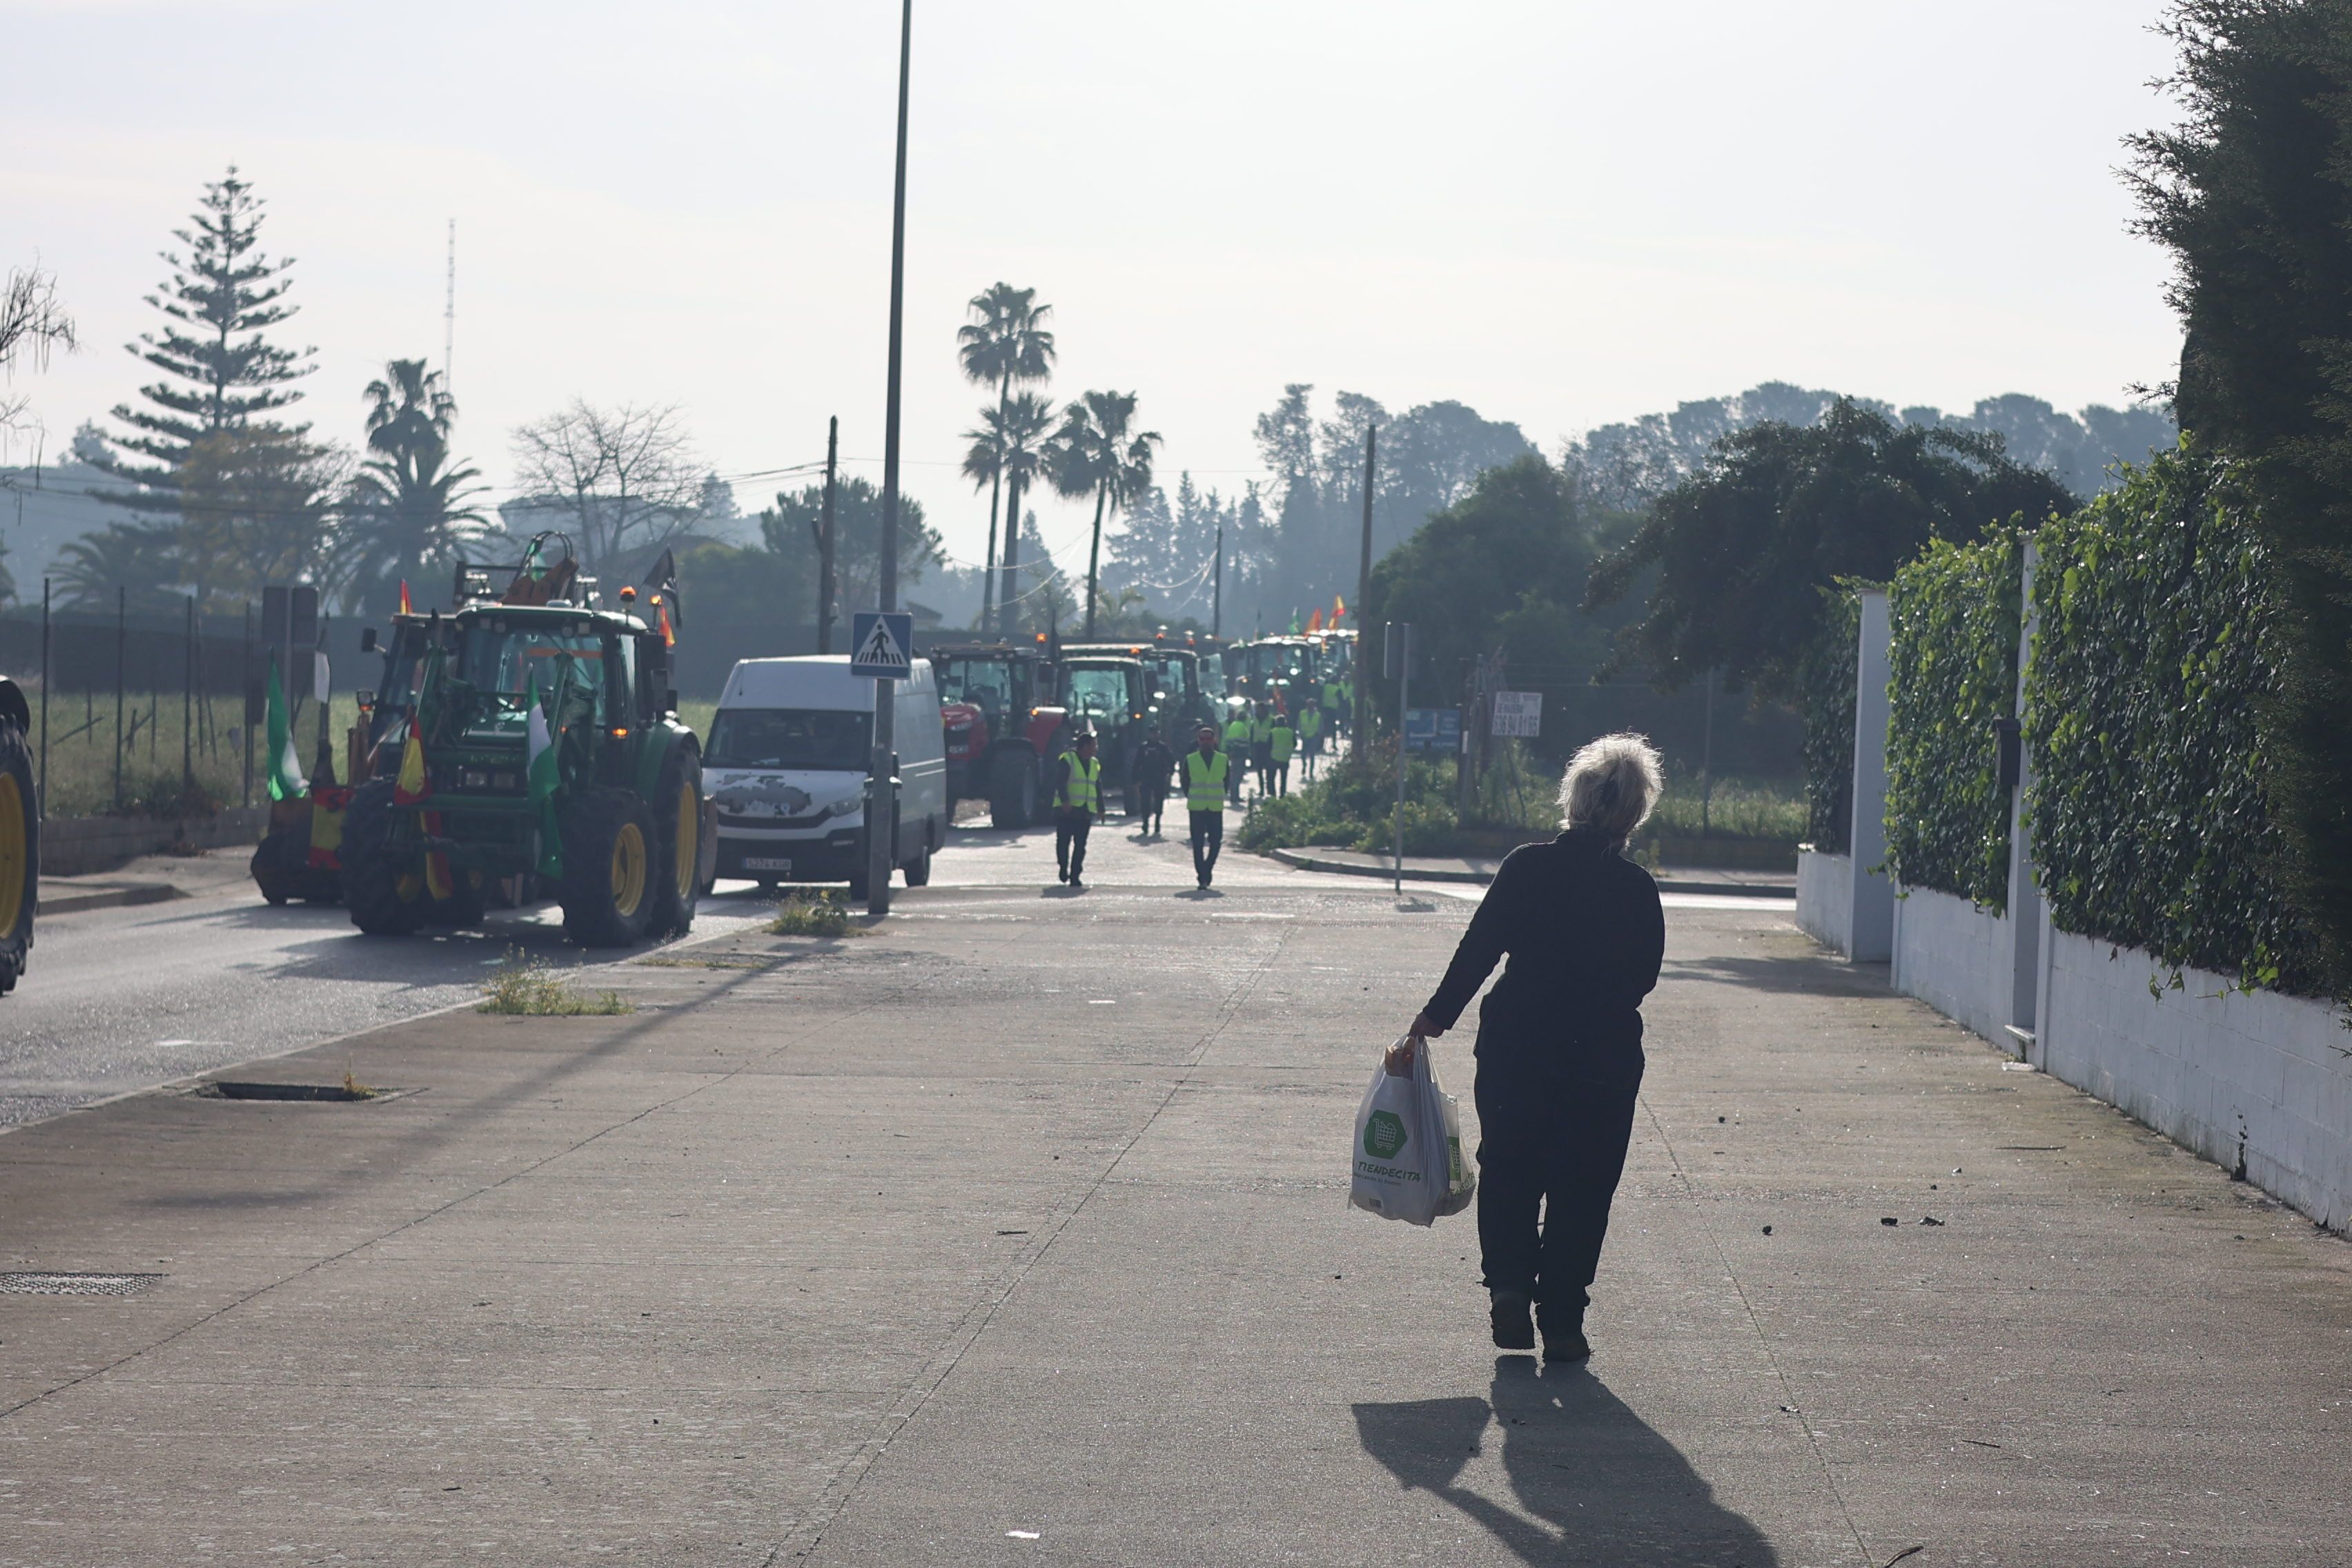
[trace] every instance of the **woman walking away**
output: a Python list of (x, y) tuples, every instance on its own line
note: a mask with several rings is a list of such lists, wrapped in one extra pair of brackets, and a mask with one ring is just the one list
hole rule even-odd
[(1475, 1099), (1481, 1122), (1478, 1226), (1496, 1346), (1531, 1351), (1540, 1324), (1546, 1361), (1580, 1361), (1590, 1354), (1582, 1321), (1629, 1141), (1644, 1061), (1639, 1005), (1659, 979), (1664, 938), (1660, 898), (1648, 872), (1621, 854), (1664, 788), (1659, 755), (1643, 736), (1614, 733), (1590, 742), (1570, 760), (1559, 791), (1564, 831), (1553, 841), (1517, 848), (1501, 865), (1441, 984), (1391, 1058), (1408, 1070), (1418, 1040), (1445, 1034), (1504, 955), (1509, 963), (1483, 1006), (1477, 1037)]

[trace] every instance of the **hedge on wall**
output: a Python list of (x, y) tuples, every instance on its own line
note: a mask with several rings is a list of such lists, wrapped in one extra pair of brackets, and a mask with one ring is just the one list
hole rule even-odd
[(2025, 729), (2035, 778), (2029, 811), (2032, 847), (2054, 923), (2063, 930), (2145, 949), (2176, 969), (2190, 965), (2234, 975), (2242, 984), (2310, 993), (2320, 989), (2315, 943), (2281, 890), (2284, 842), (2263, 794), (2267, 769), (2259, 711), (2274, 689), (2278, 664), (2277, 599), (2237, 471), (2186, 444), (2126, 474), (2125, 485), (2041, 531), (2033, 597), (2039, 623), (2026, 682)]
[(1886, 815), (1890, 868), (1898, 882), (1948, 891), (1997, 910), (2005, 909), (2010, 856), (2010, 797), (2000, 784), (1995, 723), (2014, 714), (2021, 616), (2021, 534), (2014, 525), (1967, 544), (1937, 540), (1895, 574), (1888, 592), (1892, 637)]
[(1808, 839), (1818, 852), (1844, 855), (1850, 849), (1860, 599), (1852, 585), (1843, 584), (1822, 593), (1822, 628), (1799, 665), (1796, 697), (1804, 726), (1803, 747), (1809, 822)]

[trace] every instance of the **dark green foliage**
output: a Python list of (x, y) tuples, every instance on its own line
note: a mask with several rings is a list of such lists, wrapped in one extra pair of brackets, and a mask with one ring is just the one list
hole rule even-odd
[(450, 442), (457, 408), (439, 373), (429, 371), (423, 360), (395, 360), (365, 389), (367, 455), (350, 489), (342, 550), (346, 603), (366, 611), (389, 613), (397, 602), (399, 584), (409, 582), (418, 605), (436, 604), (454, 565), (481, 543), (489, 530), (474, 502), (479, 470), (452, 459)]
[(1459, 702), (1464, 668), (1498, 646), (1506, 649), (1514, 668), (1591, 670), (1606, 651), (1601, 632), (1576, 608), (1597, 549), (1567, 477), (1533, 453), (1480, 475), (1469, 494), (1428, 520), (1411, 538), (1378, 563), (1363, 625), (1372, 629), (1368, 660), (1377, 710), (1394, 719), (1395, 684), (1381, 677), (1377, 638), (1385, 621), (1404, 620), (1415, 624), (1416, 704), (1444, 706)]
[(2013, 716), (2017, 696), (2021, 548), (2018, 531), (2005, 528), (1969, 545), (1937, 541), (1896, 574), (1888, 590), (1892, 630), (1887, 817), (1890, 866), (1898, 882), (1953, 893), (1996, 910), (2005, 909), (2010, 856), (2010, 795), (2000, 784), (1995, 721)]
[(2285, 0), (2182, 0), (2169, 21), (2183, 58), (2174, 85), (2186, 110), (2179, 129), (2137, 139), (2144, 228), (2174, 251), (2179, 270), (2171, 296), (2187, 329), (2177, 401), (2182, 426), (2202, 444), (2252, 460), (2243, 480), (2259, 504), (2254, 524), (2280, 568), (2279, 674), (2267, 697), (2271, 795), (2293, 852), (2280, 868), (2316, 937), (2326, 990), (2352, 994), (2352, 8)]
[(1726, 437), (1700, 472), (1658, 500), (1633, 540), (1593, 571), (1588, 605), (1613, 603), (1655, 569), (1644, 615), (1620, 639), (1621, 660), (1643, 668), (1670, 689), (1717, 668), (1735, 689), (1750, 684), (1770, 698), (1790, 696), (1820, 627), (1819, 593), (1843, 576), (1883, 583), (1932, 539), (1974, 539), (1994, 521), (2020, 513), (2035, 520), (2074, 503), (2053, 477), (2010, 462), (1996, 437), (1976, 433), (1901, 425), (1849, 400), (1840, 402), (1814, 426), (1761, 424)]
[(1819, 630), (1809, 641), (1796, 674), (1794, 702), (1803, 721), (1809, 840), (1819, 852), (1843, 855), (1850, 850), (1860, 602), (1853, 585), (1842, 584), (1819, 593)]
[(2305, 992), (2325, 988), (2315, 942), (2282, 890), (2290, 844), (2273, 816), (2268, 787), (2275, 777), (2259, 710), (2278, 688), (2279, 620), (2268, 551), (2258, 536), (2241, 471), (2186, 445), (2129, 475), (2122, 489), (2041, 530), (2033, 596), (2039, 623), (2026, 683), (2026, 736), (2036, 776), (2029, 816), (2034, 858), (2058, 928), (2147, 950), (2167, 963), (2236, 974), (2243, 984)]
[[(787, 580), (794, 584), (788, 598), (771, 601), (766, 616), (793, 625), (816, 619), (815, 586), (818, 566), (816, 531), (822, 517), (824, 486), (817, 481), (795, 492), (782, 492), (758, 517), (767, 552), (778, 557), (782, 576), (762, 580), (772, 585)], [(881, 490), (865, 478), (843, 477), (836, 485), (835, 506), (837, 595), (845, 619), (847, 612), (878, 604), (882, 507)], [(925, 522), (921, 503), (902, 495), (898, 513), (898, 568), (902, 592), (943, 558), (940, 535)], [(700, 602), (688, 598), (698, 613)]]

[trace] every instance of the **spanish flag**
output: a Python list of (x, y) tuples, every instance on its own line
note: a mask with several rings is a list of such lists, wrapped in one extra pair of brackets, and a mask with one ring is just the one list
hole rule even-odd
[(1335, 603), (1331, 618), (1332, 624), (1336, 627), (1339, 620), (1347, 613), (1343, 596), (1335, 594)]
[(410, 588), (407, 581), (404, 579), (399, 584), (397, 614), (403, 616), (413, 616), (413, 610)]
[(675, 647), (676, 638), (667, 606), (662, 604), (657, 595), (656, 601), (658, 619), (657, 624), (666, 647)]
[(420, 736), (412, 714), (409, 732), (394, 784), (394, 797), (395, 804), (404, 805), (416, 805), (431, 795), (430, 780)]

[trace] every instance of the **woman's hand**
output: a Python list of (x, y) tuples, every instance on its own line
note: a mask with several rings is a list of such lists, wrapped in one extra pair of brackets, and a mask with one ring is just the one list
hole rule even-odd
[(1424, 1011), (1417, 1014), (1408, 1032), (1411, 1036), (1425, 1038), (1436, 1038), (1444, 1035), (1450, 1026), (1437, 1023)]

